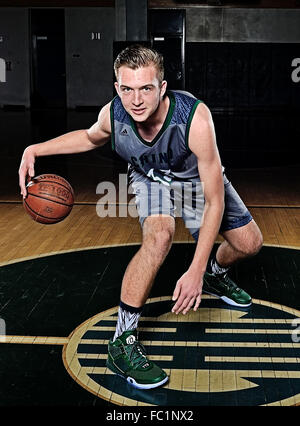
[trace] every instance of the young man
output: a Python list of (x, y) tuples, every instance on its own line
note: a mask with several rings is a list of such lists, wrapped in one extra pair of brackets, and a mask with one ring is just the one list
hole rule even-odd
[[(84, 152), (102, 145), (111, 140), (113, 149), (130, 164), (129, 170), (143, 233), (143, 240), (140, 248), (129, 264), (123, 277), (118, 318), (115, 335), (109, 343), (107, 365), (114, 372), (122, 376), (138, 388), (148, 389), (163, 385), (168, 379), (166, 373), (146, 357), (145, 349), (137, 340), (138, 321), (156, 275), (171, 246), (175, 228), (174, 212), (176, 202), (174, 194), (187, 183), (195, 185), (201, 181), (205, 203), (197, 210), (183, 207), (182, 214), (187, 226), (197, 242), (193, 259), (188, 269), (178, 281), (173, 292), (174, 305), (171, 312), (185, 314), (192, 308), (196, 311), (200, 305), (202, 290), (218, 296), (231, 305), (246, 307), (251, 304), (251, 297), (234, 283), (227, 275), (230, 266), (239, 260), (257, 253), (262, 245), (261, 233), (246, 207), (224, 174), (217, 147), (213, 123), (209, 109), (201, 102), (188, 93), (176, 91), (167, 92), (167, 83), (163, 78), (163, 57), (154, 50), (138, 46), (131, 46), (120, 53), (114, 64), (117, 81), (115, 85), (118, 96), (101, 109), (97, 122), (89, 129), (71, 132), (46, 142), (29, 146), (24, 151), (19, 171), (21, 192), (26, 197), (25, 179), (27, 174), (34, 177), (34, 163), (37, 156)], [(220, 245), (214, 258), (208, 261), (218, 232), (224, 237), (224, 242)], [(191, 210), (197, 219), (191, 221)], [(197, 198), (192, 192), (193, 203)]]

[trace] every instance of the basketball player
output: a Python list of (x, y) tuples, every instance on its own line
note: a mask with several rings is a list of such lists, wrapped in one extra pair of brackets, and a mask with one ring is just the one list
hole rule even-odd
[[(175, 203), (174, 194), (184, 184), (191, 183), (195, 185), (201, 181), (204, 203), (199, 203), (199, 210), (183, 209), (182, 217), (197, 242), (193, 259), (188, 269), (176, 284), (173, 295), (174, 305), (171, 312), (185, 314), (191, 309), (197, 310), (201, 300), (202, 290), (219, 297), (230, 305), (246, 307), (251, 304), (251, 297), (228, 277), (229, 268), (237, 261), (256, 254), (262, 246), (262, 235), (248, 210), (226, 177), (219, 156), (211, 113), (205, 104), (188, 93), (177, 91), (167, 91), (167, 83), (164, 79), (163, 57), (154, 50), (138, 46), (131, 46), (120, 53), (115, 62), (114, 67), (117, 81), (115, 87), (118, 95), (100, 111), (97, 122), (87, 130), (77, 130), (45, 142), (29, 146), (24, 151), (19, 170), (21, 193), (26, 197), (25, 175), (34, 176), (34, 164), (37, 157), (56, 154), (84, 153), (111, 141), (113, 149), (129, 163), (129, 174), (136, 197), (136, 201), (143, 233), (143, 240), (140, 248), (129, 264), (123, 277), (118, 318), (115, 334), (108, 344), (108, 367), (138, 388), (148, 389), (163, 385), (168, 379), (167, 374), (158, 366), (147, 358), (144, 348), (137, 336), (138, 321), (156, 275), (170, 249), (175, 228)], [(219, 246), (215, 256), (209, 259), (218, 232), (224, 237), (224, 242)], [(191, 220), (191, 213), (196, 213), (195, 220)]]

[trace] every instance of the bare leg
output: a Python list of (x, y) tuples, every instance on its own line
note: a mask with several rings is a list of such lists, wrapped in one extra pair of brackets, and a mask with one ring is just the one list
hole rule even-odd
[(247, 257), (255, 255), (260, 249), (262, 245), (263, 241), (262, 235), (257, 225), (253, 219), (251, 222), (244, 226), (221, 233), (221, 234), (225, 240), (219, 247), (216, 254), (216, 259), (220, 266), (225, 267), (229, 267), (234, 263)]
[(151, 216), (146, 219), (143, 226), (143, 240), (142, 245), (129, 264), (125, 272), (122, 283), (121, 298), (122, 302), (134, 307), (140, 307), (144, 305), (147, 299), (156, 275), (160, 267), (168, 253), (171, 247), (172, 242), (175, 229), (175, 222), (173, 217), (161, 215), (159, 216)]

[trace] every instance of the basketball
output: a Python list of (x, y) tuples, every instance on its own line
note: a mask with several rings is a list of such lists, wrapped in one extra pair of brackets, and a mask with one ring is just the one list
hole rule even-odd
[(27, 195), (25, 199), (23, 199), (23, 204), (26, 211), (35, 221), (44, 224), (52, 224), (57, 223), (65, 219), (71, 212), (74, 202), (74, 192), (72, 187), (66, 179), (55, 174), (43, 174), (31, 179), (26, 185)]

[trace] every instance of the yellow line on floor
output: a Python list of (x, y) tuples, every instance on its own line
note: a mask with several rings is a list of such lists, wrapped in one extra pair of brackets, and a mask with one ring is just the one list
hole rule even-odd
[(23, 336), (8, 335), (4, 336), (0, 336), (0, 343), (21, 344), (41, 344), (62, 345), (69, 343), (69, 339), (65, 337), (61, 337), (39, 336)]
[(229, 329), (210, 328), (212, 329), (209, 328), (205, 329), (206, 334), (207, 333), (230, 333), (237, 334), (241, 333), (248, 334), (290, 334), (294, 331), (292, 330), (272, 329), (235, 329), (227, 328)]
[[(202, 323), (200, 322), (220, 323), (225, 322), (236, 323), (265, 324), (292, 324), (296, 319), (263, 319), (241, 318), (231, 318), (227, 320), (223, 320), (219, 318), (215, 318), (209, 317), (210, 318), (201, 317), (202, 312), (205, 309), (208, 311), (210, 310), (203, 307), (202, 310), (197, 312), (201, 313), (197, 319), (197, 322)], [(158, 323), (163, 322), (178, 322), (178, 317), (174, 314), (169, 313), (159, 317), (140, 317), (140, 321), (149, 322), (153, 321)], [(101, 317), (101, 321), (111, 321), (116, 322), (118, 317), (109, 316)], [(223, 310), (219, 309), (221, 311), (225, 311), (227, 310)], [(95, 328), (98, 326), (94, 326), (93, 329)], [(231, 312), (227, 311), (228, 312), (231, 314)]]
[[(141, 340), (141, 343), (146, 346), (171, 346), (200, 347), (252, 347), (257, 348), (261, 347), (276, 348), (300, 348), (300, 343), (280, 343), (258, 342), (221, 342), (223, 341), (215, 342), (204, 342), (196, 341), (192, 342), (186, 341), (158, 341), (154, 340), (150, 341)], [(80, 342), (82, 344), (100, 344), (107, 345), (109, 340), (101, 339), (81, 339)]]
[[(147, 355), (147, 358), (153, 361), (173, 361), (173, 356), (171, 355)], [(78, 358), (81, 359), (106, 359), (107, 357), (107, 353), (105, 354), (78, 354)]]
[(219, 356), (206, 356), (205, 358), (205, 362), (238, 362), (265, 363), (298, 363), (300, 362), (300, 358), (286, 357), (237, 357), (223, 356), (225, 357)]
[[(178, 329), (174, 328), (170, 328), (152, 327), (139, 327), (138, 329), (139, 331), (150, 332), (165, 332), (176, 333)], [(104, 326), (93, 326), (93, 328), (88, 331), (115, 331), (116, 327)]]

